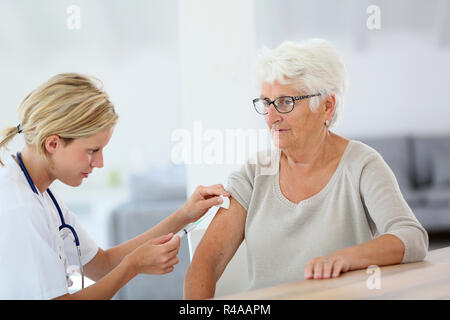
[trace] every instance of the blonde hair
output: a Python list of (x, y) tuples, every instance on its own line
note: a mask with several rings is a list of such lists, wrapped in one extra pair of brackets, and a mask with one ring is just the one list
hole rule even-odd
[[(54, 76), (31, 92), (21, 103), (18, 110), (20, 125), (16, 127), (9, 127), (3, 130), (0, 142), (0, 152), (19, 133), (23, 133), (26, 144), (35, 146), (39, 153), (49, 160), (45, 145), (45, 141), (48, 136), (55, 134), (61, 137), (66, 145), (75, 139), (93, 135), (116, 124), (118, 120), (113, 104), (109, 101), (109, 96), (102, 89), (102, 82), (96, 78), (75, 73), (64, 73)], [(0, 165), (4, 165), (0, 158)]]

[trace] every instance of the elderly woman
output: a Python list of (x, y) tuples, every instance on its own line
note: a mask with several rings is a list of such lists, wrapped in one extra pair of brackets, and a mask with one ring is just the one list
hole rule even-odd
[(266, 51), (259, 63), (261, 94), (253, 103), (256, 111), (264, 117), (278, 150), (271, 160), (276, 170), (271, 175), (261, 163), (251, 164), (250, 161), (229, 177), (227, 190), (232, 196), (229, 209), (216, 215), (198, 246), (185, 278), (185, 299), (210, 298), (214, 296), (216, 283), (243, 240), (246, 242), (251, 289), (302, 279), (324, 279), (338, 277), (341, 273), (374, 265), (382, 266), (423, 260), (428, 250), (428, 236), (403, 198), (394, 175), (379, 153), (361, 142), (346, 139), (330, 131), (342, 113), (346, 80), (346, 70), (339, 56), (331, 44), (325, 40), (313, 39), (300, 44), (285, 42), (273, 51)]

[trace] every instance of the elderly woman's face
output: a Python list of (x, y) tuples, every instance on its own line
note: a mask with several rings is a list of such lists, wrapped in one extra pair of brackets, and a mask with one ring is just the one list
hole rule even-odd
[[(300, 146), (308, 141), (308, 139), (312, 138), (322, 130), (324, 130), (324, 120), (325, 114), (322, 110), (322, 103), (317, 112), (312, 112), (309, 107), (309, 98), (302, 100), (297, 100), (292, 111), (288, 113), (279, 113), (271, 104), (268, 114), (265, 115), (265, 120), (271, 132), (272, 138), (275, 144), (281, 149), (291, 147)], [(267, 83), (263, 84), (262, 88), (261, 97), (269, 99), (272, 101), (281, 96), (298, 96), (316, 93), (308, 92), (299, 92), (292, 84), (281, 84), (275, 81), (271, 84)]]

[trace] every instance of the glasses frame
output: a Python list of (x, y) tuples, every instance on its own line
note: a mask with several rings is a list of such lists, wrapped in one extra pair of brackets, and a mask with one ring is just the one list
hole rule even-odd
[[(256, 98), (252, 101), (256, 112), (259, 114), (264, 115), (268, 114), (268, 111), (264, 113), (259, 112), (256, 106), (256, 102), (262, 100), (268, 103), (267, 105), (268, 109), (272, 103), (273, 104), (275, 109), (280, 113), (281, 113), (285, 114), (290, 112), (294, 109), (295, 103), (295, 101), (301, 100), (317, 96), (321, 96), (321, 93), (317, 93), (315, 94), (306, 95), (300, 96), (282, 96), (278, 97), (272, 101), (269, 100), (264, 98)], [(282, 98), (291, 98), (294, 102), (290, 111), (280, 111), (276, 103), (275, 102)]]

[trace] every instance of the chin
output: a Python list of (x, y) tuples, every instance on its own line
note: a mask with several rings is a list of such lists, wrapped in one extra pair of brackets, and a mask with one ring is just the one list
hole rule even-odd
[(272, 141), (274, 145), (278, 147), (282, 147), (286, 145), (287, 144), (289, 139), (286, 139), (289, 137), (284, 137), (277, 134), (272, 134)]
[(72, 184), (71, 186), (76, 187), (80, 186), (82, 184), (82, 180), (78, 181)]
[(288, 141), (287, 141), (283, 139), (275, 138), (276, 139), (272, 139), (273, 143), (277, 148), (282, 149), (286, 148), (289, 144)]
[(69, 186), (73, 187), (77, 187), (81, 185), (82, 184), (82, 180), (75, 180), (69, 181), (65, 180), (67, 181), (59, 180), (63, 183)]

